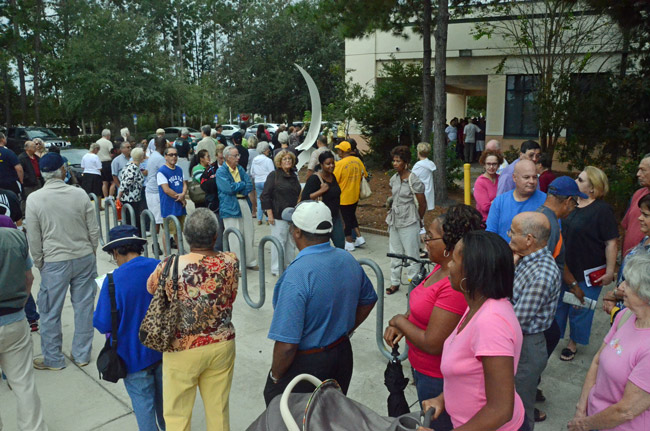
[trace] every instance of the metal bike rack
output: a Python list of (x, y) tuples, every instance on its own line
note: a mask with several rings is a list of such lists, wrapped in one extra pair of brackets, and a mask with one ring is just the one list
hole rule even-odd
[(110, 221), (110, 215), (112, 212), (114, 223), (113, 228), (119, 224), (117, 209), (115, 203), (114, 199), (104, 199), (105, 211), (105, 215), (106, 237), (106, 241), (109, 242), (109, 232), (111, 228)]
[[(376, 320), (376, 340), (380, 353), (389, 360), (393, 359), (391, 354), (391, 350), (385, 346), (383, 336), (385, 323), (384, 322), (384, 278), (382, 270), (376, 262), (367, 258), (358, 259), (358, 263), (363, 266), (367, 266), (373, 270), (375, 274), (377, 282), (376, 285), (376, 290), (378, 298), (376, 310), (377, 315)], [(405, 342), (404, 346), (404, 350), (398, 358), (401, 361), (406, 360), (408, 353), (408, 346)]]
[[(147, 239), (147, 235), (146, 224), (147, 218), (150, 222), (150, 230), (153, 247), (155, 258), (159, 260), (161, 253), (158, 242), (155, 217), (151, 211), (145, 208), (140, 215), (141, 233), (142, 238)], [(145, 257), (149, 257), (148, 244), (144, 249), (144, 253)]]
[[(105, 240), (101, 221), (100, 208), (100, 199), (93, 193), (89, 193), (90, 200), (94, 202), (95, 212), (100, 234), (99, 238), (100, 246), (104, 246), (108, 239)], [(108, 231), (107, 234), (108, 236)]]
[[(224, 230), (223, 237), (223, 245), (224, 251), (230, 251), (230, 246), (229, 237), (231, 233), (237, 237), (240, 247), (240, 253), (243, 257), (243, 261), (239, 255), (240, 262), (241, 286), (242, 291), (248, 293), (246, 258), (246, 249), (243, 235), (240, 230), (234, 227), (229, 227)], [(252, 308), (260, 308), (255, 306), (254, 304), (246, 294), (244, 297), (246, 301)]]
[(264, 305), (265, 299), (265, 269), (264, 250), (264, 246), (267, 242), (271, 242), (275, 246), (278, 253), (278, 259), (279, 265), (282, 269), (280, 272), (284, 271), (285, 263), (285, 258), (283, 246), (277, 238), (269, 235), (262, 238), (259, 243), (258, 250), (259, 280), (259, 285), (260, 293), (258, 302), (254, 302), (250, 297), (247, 285), (242, 286), (242, 291), (245, 300), (252, 308), (259, 309)]
[(172, 215), (163, 218), (164, 238), (169, 246), (170, 253), (171, 255), (171, 237), (169, 228), (169, 224), (173, 222), (175, 224), (178, 237), (178, 244), (177, 244), (179, 255), (185, 255), (183, 240), (182, 228), (180, 222), (176, 216)]
[(135, 211), (132, 206), (128, 203), (124, 203), (122, 207), (122, 218), (120, 224), (126, 224), (126, 219), (125, 210), (127, 210), (129, 218), (130, 224), (133, 226), (137, 226), (137, 224), (135, 216)]

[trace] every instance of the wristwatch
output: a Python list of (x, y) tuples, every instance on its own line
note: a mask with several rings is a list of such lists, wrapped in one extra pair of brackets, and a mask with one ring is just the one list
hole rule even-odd
[(578, 286), (578, 282), (574, 280), (575, 281), (571, 283), (570, 286), (570, 287), (574, 287)]
[(276, 384), (277, 384), (279, 380), (280, 379), (275, 378), (272, 373), (272, 370), (270, 370), (269, 373), (269, 377), (275, 385)]

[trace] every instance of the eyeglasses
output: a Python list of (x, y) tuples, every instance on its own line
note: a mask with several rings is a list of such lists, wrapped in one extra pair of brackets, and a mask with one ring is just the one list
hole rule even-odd
[(572, 196), (568, 198), (570, 199), (569, 200), (573, 202), (574, 206), (577, 206), (578, 204), (578, 202), (576, 198)]
[(585, 182), (587, 180), (580, 178), (582, 177), (577, 177), (577, 181), (581, 183)]
[(486, 166), (493, 167), (499, 166), (499, 164), (497, 163), (485, 163)]
[(178, 153), (169, 153), (165, 156), (174, 157), (178, 157)]
[(509, 229), (507, 232), (507, 236), (511, 238), (514, 236), (518, 235), (523, 236), (527, 236), (529, 235), (533, 237), (534, 238), (536, 238), (536, 236), (532, 234), (526, 234), (513, 232), (512, 229)]
[(443, 237), (432, 238), (427, 235), (425, 235), (424, 240), (424, 242), (428, 242), (436, 240), (443, 240)]
[(235, 158), (239, 158), (242, 156), (239, 154), (235, 154), (237, 155), (230, 155), (231, 157)]

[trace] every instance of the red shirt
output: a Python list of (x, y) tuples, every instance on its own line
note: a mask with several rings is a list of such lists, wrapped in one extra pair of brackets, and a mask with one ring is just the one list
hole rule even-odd
[(642, 198), (650, 193), (650, 188), (644, 187), (635, 192), (631, 200), (630, 205), (621, 223), (622, 227), (626, 230), (622, 249), (623, 257), (643, 239), (644, 235), (640, 230), (640, 225), (639, 218), (641, 214), (638, 204), (641, 199)]
[[(466, 311), (467, 304), (462, 293), (456, 291), (452, 288), (448, 277), (444, 278), (431, 286), (423, 287), (427, 280), (437, 271), (441, 268), (440, 264), (436, 266), (429, 276), (409, 294), (410, 314), (408, 320), (419, 328), (425, 330), (428, 324), (434, 307), (436, 307), (461, 315)], [(407, 340), (409, 346), (408, 357), (413, 368), (419, 372), (428, 376), (442, 378), (442, 374), (440, 370), (441, 355), (431, 355), (422, 351), (413, 345)]]
[(539, 188), (542, 192), (547, 193), (549, 184), (557, 177), (549, 170), (547, 170), (540, 175), (538, 179), (539, 184)]
[(40, 178), (41, 176), (40, 172), (38, 159), (36, 157), (32, 157), (31, 156), (30, 161), (34, 169), (35, 174), (36, 178)]

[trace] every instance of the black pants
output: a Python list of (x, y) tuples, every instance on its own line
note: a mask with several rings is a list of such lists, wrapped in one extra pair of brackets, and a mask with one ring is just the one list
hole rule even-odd
[(356, 216), (356, 210), (358, 202), (351, 205), (340, 205), (340, 211), (344, 226), (344, 236), (351, 236), (353, 229), (358, 227), (358, 222)]
[[(268, 375), (264, 391), (264, 398), (267, 407), (275, 396), (282, 394), (287, 386), (294, 377), (300, 374), (306, 373), (314, 376), (321, 380), (334, 379), (338, 382), (344, 394), (347, 394), (352, 374), (353, 366), (353, 356), (350, 342), (348, 338), (331, 349), (318, 353), (303, 355), (298, 354), (284, 376), (279, 379), (278, 383), (274, 383)], [(295, 386), (292, 392), (297, 393), (310, 393), (314, 391), (315, 387), (311, 383), (305, 382), (301, 382)]]

